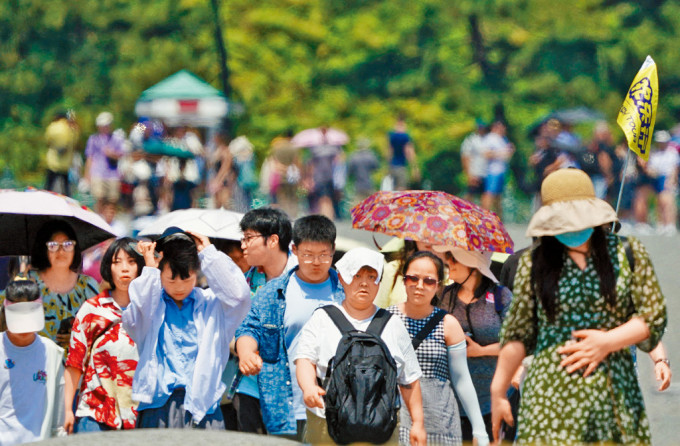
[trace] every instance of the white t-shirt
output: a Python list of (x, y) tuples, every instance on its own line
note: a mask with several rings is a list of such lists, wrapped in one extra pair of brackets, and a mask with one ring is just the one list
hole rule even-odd
[(674, 175), (680, 162), (680, 157), (675, 147), (669, 147), (662, 151), (652, 151), (649, 160), (648, 168), (658, 176), (669, 177)]
[(488, 162), (488, 175), (496, 175), (504, 173), (507, 169), (508, 160), (512, 154), (512, 150), (505, 138), (493, 132), (489, 132), (485, 137), (484, 142), (486, 148), (499, 158), (490, 159)]
[(469, 157), (469, 172), (470, 176), (478, 178), (485, 178), (487, 173), (487, 160), (485, 156), (486, 149), (484, 136), (477, 133), (473, 133), (466, 137), (461, 146), (461, 157)]
[(25, 347), (18, 347), (11, 343), (3, 331), (0, 336), (0, 446), (6, 446), (41, 440), (41, 429), (45, 415), (47, 398), (47, 353), (43, 338), (38, 335), (33, 343)]
[[(297, 350), (299, 335), (302, 329), (317, 308), (333, 303), (333, 290), (330, 278), (319, 284), (308, 283), (303, 281), (294, 273), (289, 280), (285, 295), (286, 305), (284, 317), (285, 341), (289, 359), (294, 358)], [(306, 420), (306, 411), (303, 399), (303, 395), (296, 378), (296, 370), (294, 361), (289, 360), (293, 394), (293, 406), (297, 420)]]
[[(317, 310), (303, 328), (299, 336), (296, 354), (292, 361), (303, 358), (308, 359), (316, 366), (317, 377), (324, 378), (330, 361), (335, 355), (339, 343), (343, 335), (325, 311)], [(392, 316), (383, 330), (381, 337), (396, 362), (398, 375), (398, 385), (404, 385), (411, 384), (421, 377), (422, 373), (411, 342), (411, 338), (400, 318)], [(375, 314), (366, 319), (360, 320), (350, 317), (341, 304), (334, 303), (343, 313), (349, 322), (358, 330), (366, 331)], [(323, 410), (316, 408), (308, 408), (319, 417), (325, 417)]]

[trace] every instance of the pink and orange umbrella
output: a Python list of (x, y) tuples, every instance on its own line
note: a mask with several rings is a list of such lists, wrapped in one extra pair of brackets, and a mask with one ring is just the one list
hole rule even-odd
[(497, 215), (472, 203), (447, 193), (439, 191), (413, 191), (383, 191), (375, 193), (351, 209), (352, 226), (356, 228), (436, 245), (454, 246), (473, 251), (487, 251), (512, 253), (514, 243)]

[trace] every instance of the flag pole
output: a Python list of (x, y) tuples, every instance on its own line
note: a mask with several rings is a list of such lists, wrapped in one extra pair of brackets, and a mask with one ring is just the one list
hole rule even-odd
[[(615, 212), (618, 217), (618, 214), (622, 197), (623, 190), (626, 179), (626, 174), (628, 169), (629, 161), (630, 160), (632, 151), (629, 149), (626, 154), (625, 162), (623, 168), (621, 172), (620, 185), (615, 211)], [(615, 229), (616, 222), (612, 222), (612, 231), (616, 230)]]

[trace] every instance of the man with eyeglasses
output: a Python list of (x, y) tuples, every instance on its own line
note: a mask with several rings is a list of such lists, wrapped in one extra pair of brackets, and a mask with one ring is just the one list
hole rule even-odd
[(285, 436), (301, 441), (306, 417), (306, 410), (300, 389), (295, 379), (295, 364), (288, 359), (295, 356), (299, 333), (316, 308), (335, 302), (341, 303), (344, 298), (344, 292), (338, 281), (338, 275), (331, 267), (335, 245), (336, 229), (332, 221), (322, 215), (313, 215), (297, 219), (293, 232), (293, 253), (298, 257), (299, 265), (287, 273), (266, 283), (255, 295), (249, 314), (236, 332), (236, 349), (240, 359), (239, 367), (244, 376), (259, 375), (257, 381), (260, 392), (260, 402), (264, 424), (269, 434)]
[[(244, 257), (250, 268), (245, 274), (253, 298), (257, 291), (269, 281), (280, 276), (294, 267), (297, 263), (295, 256), (290, 255), (289, 246), (292, 239), (292, 225), (287, 215), (282, 210), (271, 208), (259, 208), (247, 212), (243, 217), (240, 223), (240, 227), (243, 234), (241, 241), (241, 248)], [(266, 432), (260, 409), (260, 396), (257, 384), (257, 376), (244, 376), (240, 373), (234, 375), (237, 371), (237, 366), (233, 365), (227, 368), (233, 371), (227, 378), (228, 387), (234, 394), (232, 399), (234, 410), (236, 414), (236, 427), (238, 431), (253, 433), (265, 434)]]

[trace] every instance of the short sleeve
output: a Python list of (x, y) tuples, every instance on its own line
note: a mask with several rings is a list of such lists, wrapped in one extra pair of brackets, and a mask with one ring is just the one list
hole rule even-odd
[(417, 357), (413, 348), (411, 338), (403, 323), (399, 317), (393, 315), (389, 322), (393, 327), (394, 334), (403, 360), (402, 366), (398, 376), (398, 385), (404, 385), (411, 384), (421, 377), (422, 373)]
[(634, 255), (635, 263), (634, 272), (632, 276), (631, 293), (635, 310), (633, 317), (638, 317), (644, 320), (648, 327), (650, 332), (649, 338), (636, 345), (642, 350), (648, 352), (655, 348), (664, 333), (667, 322), (667, 310), (665, 300), (663, 295), (649, 255), (645, 247), (638, 239), (630, 237), (629, 241)]
[[(322, 328), (321, 320), (324, 315), (324, 310), (317, 309), (303, 327), (299, 334), (298, 343), (293, 361), (304, 358), (310, 360), (313, 364), (317, 365), (320, 357), (320, 344), (321, 340), (318, 336), (326, 331)], [(322, 365), (326, 367), (327, 363)]]
[(518, 341), (523, 343), (527, 355), (533, 354), (536, 346), (537, 329), (536, 310), (536, 300), (533, 295), (531, 283), (531, 252), (530, 250), (522, 255), (519, 262), (515, 280), (515, 292), (503, 323), (500, 335), (500, 342), (502, 347), (509, 342)]

